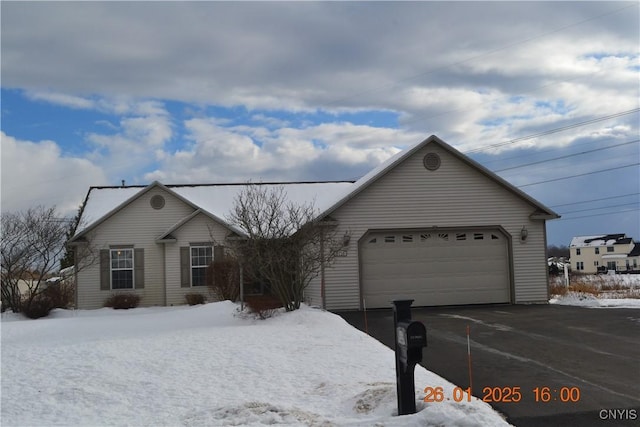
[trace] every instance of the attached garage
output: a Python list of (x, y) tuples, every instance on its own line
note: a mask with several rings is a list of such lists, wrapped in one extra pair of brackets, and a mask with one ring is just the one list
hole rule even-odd
[(511, 301), (509, 256), (509, 244), (507, 236), (500, 229), (442, 229), (373, 231), (366, 234), (360, 242), (362, 301), (367, 308), (388, 308), (390, 300), (402, 296), (414, 299), (417, 306), (469, 304), (476, 303), (507, 303)]
[(349, 192), (318, 216), (337, 227), (337, 238), (345, 243), (339, 257), (322, 269), (318, 278), (312, 282), (305, 293), (308, 303), (332, 310), (390, 308), (392, 300), (403, 297), (415, 299), (414, 306), (431, 306), (496, 303), (548, 303), (548, 276), (546, 260), (546, 220), (558, 218), (556, 213), (492, 172), (436, 137), (431, 137), (401, 152), (357, 181)]

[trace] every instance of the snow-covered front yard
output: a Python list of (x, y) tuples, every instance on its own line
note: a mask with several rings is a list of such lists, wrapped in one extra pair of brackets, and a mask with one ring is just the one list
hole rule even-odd
[(423, 403), (424, 387), (443, 386), (446, 396), (451, 396), (454, 385), (421, 367), (416, 367), (416, 395), (418, 414), (395, 417), (396, 404), (394, 352), (375, 340), (353, 328), (337, 315), (307, 307), (262, 321), (238, 314), (236, 305), (227, 301), (193, 307), (143, 308), (126, 311), (107, 309), (84, 311), (55, 310), (48, 319), (30, 320), (11, 314), (2, 314), (1, 422), (3, 426), (70, 425), (198, 426), (279, 424), (313, 426), (498, 426), (507, 424), (490, 406), (473, 398), (472, 402)]

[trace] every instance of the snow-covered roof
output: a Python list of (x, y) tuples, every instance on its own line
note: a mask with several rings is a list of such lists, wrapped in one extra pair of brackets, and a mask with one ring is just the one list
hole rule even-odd
[[(200, 185), (168, 185), (164, 186), (196, 207), (224, 221), (230, 212), (238, 195), (248, 184), (204, 184)], [(149, 187), (147, 186), (130, 186), (128, 187), (93, 187), (89, 190), (82, 215), (82, 224), (76, 231), (77, 236), (97, 222), (132, 199)], [(287, 200), (297, 205), (311, 202), (319, 213), (329, 207), (353, 186), (353, 182), (341, 182), (272, 183), (258, 184), (273, 189), (283, 187)]]
[[(433, 135), (425, 140), (393, 156), (355, 182), (336, 181), (328, 182), (268, 183), (254, 183), (270, 187), (283, 186), (288, 200), (297, 205), (312, 202), (318, 213), (318, 218), (323, 218), (345, 203), (407, 158), (428, 144), (435, 143), (504, 187), (530, 203), (537, 211), (531, 216), (540, 219), (554, 219), (560, 217), (556, 213), (473, 160), (464, 155)], [(163, 185), (155, 182), (148, 186), (110, 187), (92, 187), (87, 196), (82, 216), (82, 222), (76, 233), (76, 237), (125, 205), (140, 193), (146, 191), (154, 185), (158, 185), (174, 193), (196, 209), (200, 209), (214, 217), (224, 221), (228, 216), (238, 195), (248, 184)]]
[(570, 245), (570, 247), (584, 247), (607, 246), (624, 243), (630, 243), (632, 239), (627, 238), (625, 234), (602, 234), (604, 235), (584, 236), (577, 236), (572, 238)]

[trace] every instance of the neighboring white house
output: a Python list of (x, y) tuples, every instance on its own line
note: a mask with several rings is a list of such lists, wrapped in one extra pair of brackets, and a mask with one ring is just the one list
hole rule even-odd
[(577, 236), (572, 239), (570, 245), (570, 255), (571, 267), (574, 272), (587, 273), (595, 273), (599, 271), (632, 271), (640, 269), (640, 243), (634, 242), (633, 238), (627, 236), (619, 233), (620, 234), (612, 234), (589, 236)]
[[(548, 301), (545, 220), (558, 218), (557, 214), (436, 137), (432, 137), (398, 154), (356, 182), (288, 183), (282, 185), (293, 203), (314, 201), (320, 218), (333, 220), (345, 244), (344, 250), (307, 288), (305, 296), (308, 303), (334, 310), (389, 307), (392, 299), (403, 296), (415, 299), (415, 306), (494, 303), (535, 303)], [(237, 195), (247, 184), (187, 185), (165, 185), (155, 182), (147, 186), (111, 187), (93, 187), (89, 189), (81, 219), (86, 226), (78, 230), (70, 244), (79, 245), (89, 242), (100, 250), (101, 262), (77, 273), (77, 307), (98, 309), (114, 291), (125, 290), (141, 294), (143, 305), (164, 305), (183, 304), (185, 293), (203, 290), (202, 269), (223, 250), (221, 246), (230, 234), (242, 234), (224, 222)]]

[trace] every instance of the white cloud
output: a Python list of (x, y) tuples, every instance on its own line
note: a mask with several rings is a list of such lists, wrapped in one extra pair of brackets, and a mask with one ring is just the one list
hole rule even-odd
[(49, 206), (57, 206), (62, 215), (71, 215), (75, 213), (88, 189), (89, 185), (103, 185), (107, 183), (107, 179), (103, 170), (88, 160), (79, 158), (62, 156), (60, 148), (55, 142), (51, 141), (32, 142), (19, 140), (0, 131), (2, 142), (2, 158), (1, 185), (2, 211), (12, 211), (23, 210), (38, 204)]
[(144, 176), (147, 181), (158, 180), (168, 183), (197, 182), (242, 182), (248, 180), (280, 181), (303, 180), (335, 180), (352, 179), (362, 175), (403, 148), (416, 143), (428, 136), (394, 129), (354, 125), (350, 123), (322, 124), (301, 129), (285, 128), (274, 130), (244, 126), (232, 127), (222, 127), (214, 119), (192, 119), (187, 122), (186, 127), (190, 132), (189, 137), (193, 142), (189, 147), (172, 154), (165, 153), (160, 168)]
[(92, 100), (77, 96), (61, 93), (48, 92), (32, 91), (30, 90), (26, 92), (27, 99), (28, 98), (35, 101), (42, 101), (53, 104), (75, 109), (92, 109), (96, 107)]
[(86, 135), (86, 139), (95, 149), (87, 156), (93, 161), (102, 165), (108, 173), (111, 180), (119, 181), (121, 179), (132, 176), (136, 179), (135, 175), (165, 156), (164, 149), (165, 144), (173, 137), (171, 119), (167, 114), (135, 117), (125, 117), (120, 120), (119, 132), (108, 134), (90, 133)]

